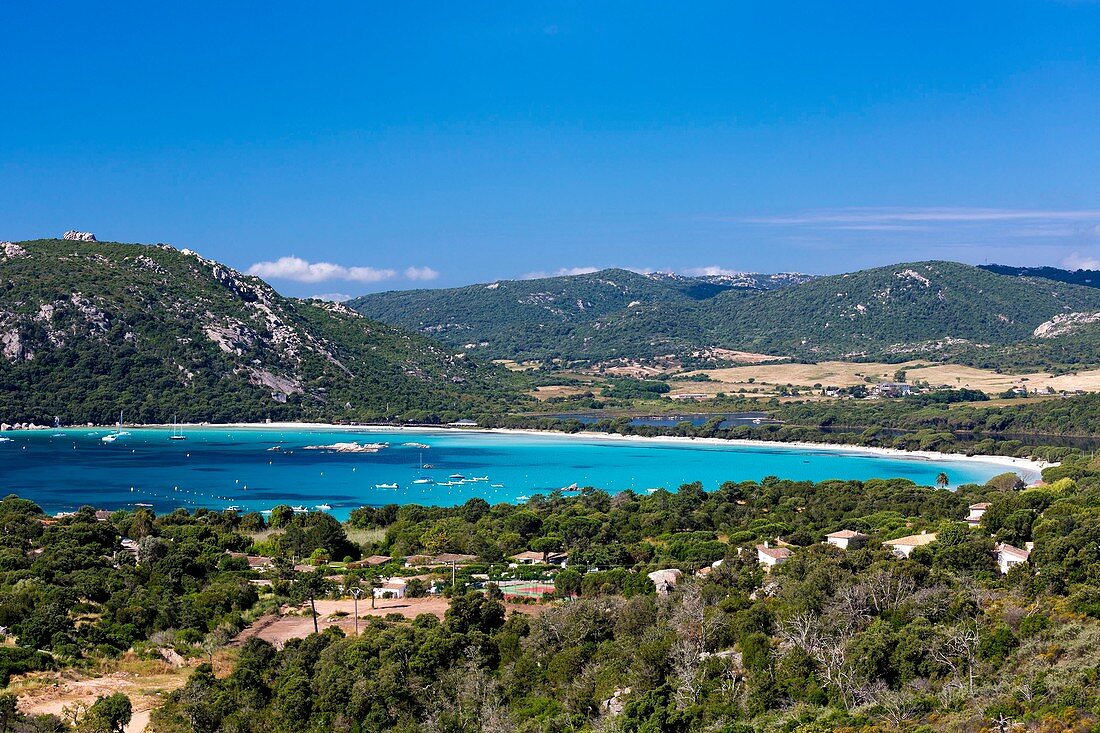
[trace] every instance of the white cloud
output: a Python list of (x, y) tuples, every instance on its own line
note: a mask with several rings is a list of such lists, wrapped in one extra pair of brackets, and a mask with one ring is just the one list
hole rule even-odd
[(1062, 260), (1061, 265), (1068, 269), (1100, 270), (1100, 258), (1082, 255), (1077, 252), (1073, 252)]
[(280, 279), (306, 283), (316, 283), (332, 280), (340, 280), (360, 282), (377, 282), (393, 278), (397, 274), (395, 270), (359, 266), (349, 267), (327, 262), (311, 262), (295, 256), (286, 256), (274, 261), (263, 261), (253, 264), (248, 270), (248, 274), (265, 278)]
[(407, 279), (416, 281), (417, 280), (426, 281), (436, 279), (439, 275), (438, 271), (426, 266), (424, 267), (413, 267), (411, 266), (405, 269), (404, 274)]
[(335, 302), (343, 302), (351, 299), (355, 296), (341, 293), (324, 293), (311, 296), (311, 298), (319, 300)]
[(706, 266), (702, 267), (690, 268), (683, 270), (683, 274), (697, 277), (702, 276), (734, 276), (743, 274), (743, 271), (734, 270), (717, 266)]

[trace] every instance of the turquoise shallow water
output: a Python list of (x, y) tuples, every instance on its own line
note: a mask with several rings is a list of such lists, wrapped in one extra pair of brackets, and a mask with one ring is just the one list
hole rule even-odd
[[(520, 435), (451, 430), (423, 431), (203, 427), (185, 429), (186, 441), (170, 441), (170, 429), (133, 428), (128, 435), (106, 444), (101, 438), (112, 431), (79, 429), (4, 433), (11, 440), (0, 443), (0, 491), (33, 499), (49, 513), (90, 505), (108, 509), (133, 507), (137, 503), (151, 504), (158, 513), (179, 507), (223, 509), (232, 505), (244, 511), (269, 509), (280, 502), (312, 508), (327, 503), (341, 520), (357, 506), (396, 503), (456, 505), (478, 496), (492, 503), (513, 502), (575, 483), (609, 490), (667, 488), (698, 480), (710, 491), (729, 480), (757, 480), (769, 475), (799, 480), (905, 478), (930, 486), (939, 472), (946, 471), (953, 485), (984, 480), (1007, 469), (996, 464), (957, 460), (929, 460), (760, 444), (752, 446), (634, 441), (555, 435)], [(349, 441), (390, 444), (378, 453), (340, 453), (304, 450), (304, 446)], [(488, 479), (451, 486), (411, 483), (422, 475), (443, 483), (452, 474)], [(420, 457), (435, 468), (420, 469)], [(397, 489), (376, 486), (397, 483)]]

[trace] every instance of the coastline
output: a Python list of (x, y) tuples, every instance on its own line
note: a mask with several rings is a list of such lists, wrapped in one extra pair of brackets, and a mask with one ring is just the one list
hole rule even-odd
[(337, 431), (370, 430), (383, 430), (389, 432), (429, 433), (447, 431), (490, 434), (517, 435), (593, 440), (613, 442), (651, 442), (686, 445), (695, 444), (749, 448), (772, 448), (776, 450), (808, 450), (933, 461), (981, 463), (1000, 466), (1018, 473), (1029, 486), (1041, 480), (1041, 471), (1058, 463), (1005, 456), (978, 454), (972, 455), (927, 451), (907, 451), (893, 448), (817, 443), (802, 441), (784, 442), (741, 439), (699, 438), (676, 436), (645, 436), (613, 434), (590, 431), (571, 433), (525, 429), (497, 428), (467, 428), (377, 425), (367, 424), (353, 426), (318, 423), (286, 422), (268, 423), (231, 423), (223, 426), (247, 429), (321, 429)]
[[(567, 440), (576, 439), (614, 443), (633, 442), (654, 444), (731, 446), (741, 448), (842, 453), (903, 459), (945, 462), (978, 463), (1003, 467), (1007, 471), (1015, 471), (1030, 486), (1041, 480), (1041, 471), (1058, 463), (999, 455), (950, 453), (935, 451), (909, 451), (893, 448), (799, 441), (772, 441), (674, 436), (646, 436), (584, 431), (573, 433), (527, 429), (435, 426), (400, 426), (381, 424), (352, 425), (290, 421), (265, 423), (200, 423), (176, 424), (177, 428), (220, 429), (227, 428), (253, 430), (322, 430), (340, 433), (366, 430), (416, 434), (447, 432), (516, 435)], [(170, 424), (125, 425), (132, 429), (172, 429)], [(68, 429), (88, 430), (107, 429), (115, 426), (74, 426)]]

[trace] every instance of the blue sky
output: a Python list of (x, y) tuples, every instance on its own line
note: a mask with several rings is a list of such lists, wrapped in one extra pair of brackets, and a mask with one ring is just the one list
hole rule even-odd
[(8, 2), (0, 6), (5, 61), (0, 65), (0, 239), (27, 239), (83, 228), (112, 241), (169, 242), (263, 275), (285, 293), (300, 295), (448, 285), (613, 266), (684, 272), (733, 270), (831, 272), (917, 259), (1100, 267), (1100, 2), (790, 3), (770, 1), (712, 3), (50, 3)]

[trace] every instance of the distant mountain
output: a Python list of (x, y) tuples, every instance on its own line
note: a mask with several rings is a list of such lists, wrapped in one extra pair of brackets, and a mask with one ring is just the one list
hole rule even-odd
[(1036, 277), (1095, 288), (1100, 288), (1100, 270), (1069, 270), (1050, 267), (1020, 267), (992, 264), (978, 266), (982, 269), (998, 274), (1017, 277)]
[(228, 421), (270, 419), (366, 419), (395, 415), (417, 419), (469, 414), (515, 402), (514, 377), (497, 366), (477, 363), (428, 338), (370, 320), (339, 304), (283, 298), (264, 282), (188, 251), (171, 247), (61, 240), (0, 243), (0, 421), (43, 423), (58, 415), (64, 422), (112, 422), (123, 409), (128, 421)]
[(451, 289), (395, 291), (371, 294), (349, 301), (345, 304), (368, 317), (423, 333), (483, 357), (498, 359), (575, 359), (594, 360), (682, 352), (703, 342), (693, 315), (709, 300), (723, 293), (731, 301), (752, 293), (785, 288), (812, 280), (813, 276), (793, 273), (771, 274), (745, 273), (696, 277), (665, 273), (643, 274), (621, 269), (609, 269), (589, 274), (525, 280), (505, 280)]
[(1100, 290), (1033, 276), (1002, 275), (965, 264), (933, 261), (901, 264), (829, 277), (765, 276), (750, 281), (641, 274), (620, 270), (607, 270), (586, 275), (526, 281), (505, 281), (448, 290), (394, 292), (365, 296), (347, 304), (365, 315), (430, 334), (475, 354), (497, 358), (526, 358), (595, 361), (619, 358), (645, 359), (667, 354), (686, 356), (716, 349), (744, 350), (809, 359), (856, 358), (952, 357), (979, 349), (1025, 343), (1043, 323), (1058, 318), (1086, 319), (1100, 308)]

